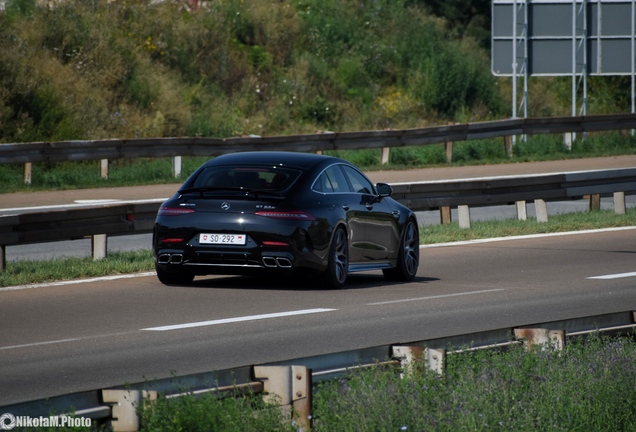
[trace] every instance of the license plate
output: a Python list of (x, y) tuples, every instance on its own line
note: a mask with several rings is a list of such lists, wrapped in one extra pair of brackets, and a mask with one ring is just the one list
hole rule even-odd
[(208, 233), (204, 233), (199, 235), (199, 244), (225, 244), (242, 245), (246, 244), (246, 234), (226, 234)]

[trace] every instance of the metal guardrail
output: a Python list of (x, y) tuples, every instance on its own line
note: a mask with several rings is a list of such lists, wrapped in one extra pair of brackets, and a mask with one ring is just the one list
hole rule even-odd
[(569, 117), (523, 118), (412, 129), (336, 133), (332, 132), (302, 135), (266, 137), (216, 138), (164, 138), (120, 139), (0, 144), (0, 164), (95, 160), (150, 157), (204, 156), (217, 156), (225, 153), (258, 150), (312, 152), (328, 150), (347, 150), (415, 146), (520, 135), (573, 133), (636, 129), (636, 114), (621, 114)]
[(230, 369), (148, 381), (18, 403), (0, 407), (0, 411), (15, 416), (43, 417), (71, 413), (76, 416), (89, 418), (102, 422), (110, 422), (114, 431), (137, 430), (139, 425), (135, 406), (144, 399), (154, 399), (158, 393), (168, 398), (214, 392), (224, 392), (233, 394), (244, 392), (275, 394), (280, 397), (281, 405), (293, 406), (296, 411), (311, 414), (311, 399), (310, 394), (313, 384), (343, 376), (351, 369), (382, 366), (393, 366), (408, 368), (411, 361), (416, 358), (426, 361), (428, 366), (443, 374), (445, 355), (458, 354), (467, 350), (497, 348), (524, 342), (529, 344), (550, 342), (561, 348), (568, 338), (580, 337), (597, 332), (609, 335), (627, 335), (636, 336), (636, 311), (624, 311), (588, 317), (579, 317), (556, 321), (418, 341), (372, 347), (317, 356), (292, 359), (261, 366), (243, 366)]
[[(485, 206), (539, 200), (567, 200), (589, 195), (636, 192), (636, 168), (552, 174), (437, 181), (393, 185), (393, 198), (415, 211), (445, 209), (457, 206)], [(0, 272), (6, 268), (6, 246), (88, 238), (93, 238), (93, 256), (97, 258), (106, 257), (106, 242), (94, 241), (99, 236), (148, 233), (152, 231), (155, 217), (161, 200), (139, 204), (112, 204), (80, 209), (18, 214), (0, 217)], [(622, 206), (624, 210), (624, 194)]]
[(520, 176), (508, 176), (455, 180), (432, 181), (406, 184), (392, 184), (393, 192), (392, 197), (413, 210), (433, 209), (445, 206), (488, 206), (540, 199), (547, 200), (567, 200), (594, 194), (610, 194), (616, 192), (636, 192), (636, 168), (620, 169), (573, 172), (569, 173), (547, 174)]

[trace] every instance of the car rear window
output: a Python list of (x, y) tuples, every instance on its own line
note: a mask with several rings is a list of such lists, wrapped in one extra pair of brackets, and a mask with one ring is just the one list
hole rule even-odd
[(214, 166), (205, 168), (202, 170), (188, 187), (195, 188), (242, 188), (278, 192), (282, 191), (288, 188), (296, 179), (300, 175), (301, 171), (294, 169), (272, 166)]

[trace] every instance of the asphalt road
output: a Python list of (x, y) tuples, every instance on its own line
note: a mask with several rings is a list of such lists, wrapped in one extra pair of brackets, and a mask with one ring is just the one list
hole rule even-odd
[[(636, 228), (605, 232), (521, 239), (422, 249), (419, 275), (413, 283), (386, 283), (379, 273), (353, 274), (344, 290), (335, 291), (313, 290), (304, 281), (231, 277), (197, 278), (192, 286), (172, 287), (161, 285), (153, 275), (52, 286), (0, 288), (0, 405), (145, 380), (269, 362), (380, 345), (421, 340), (520, 325), (636, 309)], [(611, 279), (589, 279), (601, 275), (621, 275)], [(262, 314), (283, 314), (268, 319)]]

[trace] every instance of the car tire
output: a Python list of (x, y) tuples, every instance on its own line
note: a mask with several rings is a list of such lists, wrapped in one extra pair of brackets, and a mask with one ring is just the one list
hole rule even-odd
[(186, 285), (192, 283), (195, 275), (189, 272), (177, 271), (170, 271), (163, 269), (160, 265), (155, 265), (157, 276), (160, 282), (167, 285)]
[(330, 247), (328, 265), (326, 270), (319, 278), (319, 283), (322, 287), (330, 289), (339, 289), (343, 287), (347, 278), (349, 261), (348, 241), (347, 234), (344, 228), (338, 227), (334, 233)]
[(419, 231), (416, 222), (410, 219), (404, 228), (397, 259), (397, 264), (395, 268), (382, 270), (386, 279), (397, 281), (410, 281), (414, 279), (419, 266)]

